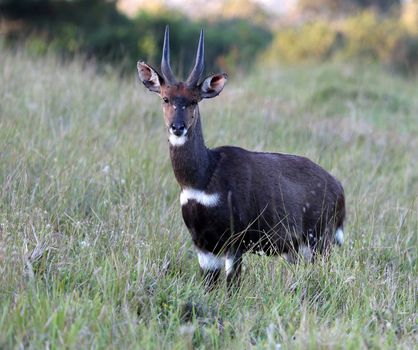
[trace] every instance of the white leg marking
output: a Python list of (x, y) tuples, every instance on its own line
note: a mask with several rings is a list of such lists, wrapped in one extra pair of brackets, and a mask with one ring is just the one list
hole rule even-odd
[(224, 262), (225, 258), (214, 255), (213, 253), (207, 252), (198, 251), (197, 254), (200, 267), (204, 270), (215, 270), (220, 269), (224, 266)]
[(187, 204), (189, 200), (194, 200), (201, 204), (205, 206), (210, 207), (216, 206), (219, 202), (220, 198), (220, 196), (218, 193), (208, 194), (206, 192), (199, 190), (191, 188), (184, 188), (181, 193), (180, 196), (180, 201), (181, 205), (183, 205)]
[(226, 258), (225, 261), (225, 266), (226, 274), (228, 275), (233, 272), (234, 260), (231, 256), (230, 258)]
[(302, 245), (299, 247), (299, 251), (301, 255), (306, 262), (310, 262), (312, 260), (313, 256), (313, 255), (312, 251), (310, 247), (306, 245)]
[(336, 231), (335, 236), (335, 238), (337, 242), (339, 245), (343, 245), (344, 241), (344, 233), (342, 229), (340, 228), (339, 227)]
[(297, 259), (296, 259), (294, 254), (292, 253), (284, 253), (283, 256), (286, 261), (290, 264), (295, 264)]
[(171, 134), (169, 136), (169, 141), (172, 146), (181, 146), (185, 144), (187, 140), (187, 135), (175, 136), (177, 135)]

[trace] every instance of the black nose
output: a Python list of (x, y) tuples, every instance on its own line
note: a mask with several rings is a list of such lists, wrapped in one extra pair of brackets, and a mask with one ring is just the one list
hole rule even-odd
[(180, 136), (184, 134), (185, 126), (186, 125), (182, 122), (171, 123), (170, 129), (173, 134), (177, 136)]

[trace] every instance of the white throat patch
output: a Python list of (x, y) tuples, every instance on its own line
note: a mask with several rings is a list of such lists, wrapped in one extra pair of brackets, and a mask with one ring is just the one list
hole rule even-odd
[(172, 146), (181, 146), (185, 144), (187, 140), (187, 135), (175, 136), (177, 135), (171, 134), (169, 136), (169, 141)]
[(208, 194), (205, 192), (201, 190), (190, 188), (184, 188), (181, 193), (180, 196), (180, 204), (183, 205), (187, 204), (189, 200), (194, 200), (199, 203), (205, 206), (210, 207), (216, 206), (218, 204), (220, 200), (220, 196), (218, 193)]

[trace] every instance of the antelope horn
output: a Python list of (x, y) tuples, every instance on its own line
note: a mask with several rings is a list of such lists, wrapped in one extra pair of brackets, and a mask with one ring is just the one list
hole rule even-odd
[(202, 74), (204, 69), (204, 39), (203, 28), (200, 33), (199, 43), (198, 45), (196, 57), (195, 61), (195, 65), (186, 82), (189, 86), (195, 86), (197, 85)]
[(169, 35), (169, 28), (167, 24), (165, 31), (162, 59), (161, 65), (161, 69), (163, 76), (168, 83), (172, 85), (176, 83), (176, 79), (171, 69), (170, 64), (170, 56)]

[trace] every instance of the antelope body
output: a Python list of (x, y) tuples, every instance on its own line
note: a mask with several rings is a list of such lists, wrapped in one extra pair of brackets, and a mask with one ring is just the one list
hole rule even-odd
[(312, 260), (317, 253), (326, 253), (333, 243), (342, 244), (345, 213), (344, 191), (340, 182), (318, 165), (304, 157), (278, 153), (251, 152), (238, 147), (226, 146), (213, 149), (205, 148), (198, 104), (202, 99), (215, 97), (221, 92), (227, 80), (227, 74), (217, 74), (201, 79), (204, 68), (204, 54), (203, 31), (200, 36), (195, 65), (186, 82), (178, 82), (171, 70), (169, 60), (169, 34), (167, 26), (164, 41), (161, 74), (141, 60), (137, 66), (140, 81), (150, 90), (159, 94), (162, 99), (164, 117), (169, 139), (170, 156), (175, 176), (181, 188), (180, 199), (183, 218), (197, 250), (199, 263), (209, 290), (214, 286), (222, 268), (226, 269), (228, 287), (239, 278), (243, 253), (250, 252), (270, 255), (284, 254), (293, 262), (300, 253), (306, 260)]

